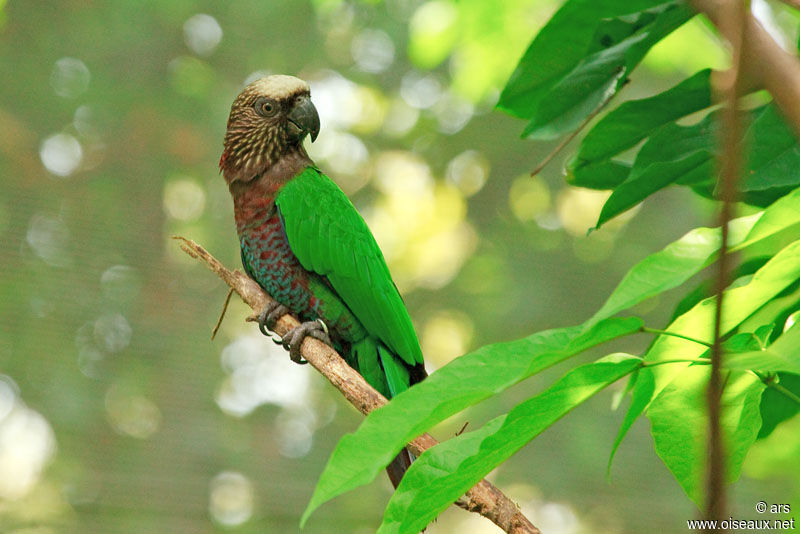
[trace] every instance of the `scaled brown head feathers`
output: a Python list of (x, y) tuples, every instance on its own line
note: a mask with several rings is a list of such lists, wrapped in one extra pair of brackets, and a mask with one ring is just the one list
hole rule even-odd
[(301, 143), (308, 133), (314, 141), (319, 131), (319, 116), (310, 99), (310, 91), (307, 83), (295, 77), (283, 75), (272, 75), (255, 81), (246, 86), (233, 102), (228, 122), (220, 168), (228, 185), (236, 181), (247, 182), (264, 172), (285, 157), (300, 156), (307, 158)]

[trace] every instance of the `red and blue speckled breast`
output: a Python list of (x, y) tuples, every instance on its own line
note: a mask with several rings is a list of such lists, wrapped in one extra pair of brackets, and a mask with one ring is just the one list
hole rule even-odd
[(308, 274), (301, 265), (289, 246), (278, 212), (272, 199), (264, 198), (237, 207), (236, 214), (237, 231), (240, 241), (242, 261), (246, 272), (263, 287), (266, 292), (276, 300), (305, 319), (316, 319), (319, 302), (309, 289)]

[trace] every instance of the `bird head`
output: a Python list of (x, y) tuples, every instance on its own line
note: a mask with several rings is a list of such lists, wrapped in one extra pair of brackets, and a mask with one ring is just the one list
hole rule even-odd
[(284, 75), (272, 75), (257, 80), (246, 86), (233, 102), (228, 122), (220, 168), (229, 183), (236, 180), (248, 181), (276, 163), (288, 153), (302, 151), (302, 142), (306, 135), (310, 135), (312, 142), (316, 139), (320, 127), (319, 114), (310, 99), (310, 89), (306, 82), (295, 77)]

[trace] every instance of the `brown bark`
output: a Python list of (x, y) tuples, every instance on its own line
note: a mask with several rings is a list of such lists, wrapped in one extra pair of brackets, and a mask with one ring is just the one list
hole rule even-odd
[(695, 10), (707, 16), (725, 38), (731, 43), (741, 43), (740, 60), (741, 70), (733, 77), (734, 69), (727, 72), (716, 73), (715, 79), (717, 83), (716, 92), (724, 99), (730, 92), (735, 79), (740, 78), (737, 82), (744, 91), (763, 88), (770, 92), (776, 104), (796, 133), (800, 136), (800, 59), (781, 48), (747, 9), (740, 23), (736, 23), (739, 17), (729, 17), (730, 11), (736, 11), (739, 0), (689, 0)]
[[(373, 388), (352, 368), (342, 358), (335, 350), (314, 338), (307, 337), (301, 347), (301, 356), (331, 382), (349, 402), (365, 415), (389, 401)], [(506, 532), (516, 534), (540, 534), (539, 530), (521, 513), (518, 506), (484, 478), (455, 503), (459, 507), (484, 516)], [(257, 283), (238, 270), (229, 270), (197, 243), (181, 237), (175, 237), (182, 242), (181, 247), (186, 253), (202, 262), (240, 296), (245, 303), (253, 309), (255, 316), (262, 312), (272, 300)], [(408, 443), (408, 447), (416, 456), (439, 443), (427, 433)], [(283, 335), (300, 323), (290, 315), (283, 315), (275, 326), (276, 334)]]

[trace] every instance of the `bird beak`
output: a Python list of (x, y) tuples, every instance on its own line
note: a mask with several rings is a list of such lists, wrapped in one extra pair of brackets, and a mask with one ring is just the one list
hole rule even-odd
[(287, 118), (290, 124), (290, 128), (296, 129), (296, 134), (299, 140), (306, 134), (310, 135), (312, 142), (316, 139), (320, 129), (320, 122), (318, 112), (308, 96), (304, 96), (297, 99)]

